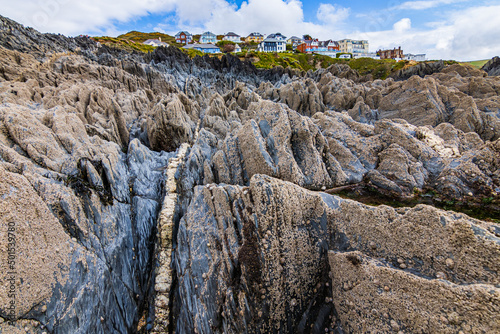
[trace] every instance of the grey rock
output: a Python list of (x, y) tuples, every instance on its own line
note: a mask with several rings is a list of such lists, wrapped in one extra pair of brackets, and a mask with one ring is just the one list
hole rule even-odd
[(488, 73), (489, 76), (498, 76), (500, 73), (500, 58), (498, 57), (494, 57), (486, 63), (481, 69)]

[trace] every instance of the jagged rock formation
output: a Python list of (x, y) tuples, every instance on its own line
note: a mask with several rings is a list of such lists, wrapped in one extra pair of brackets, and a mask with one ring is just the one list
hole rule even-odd
[(438, 73), (443, 70), (445, 66), (443, 61), (442, 61), (428, 63), (424, 62), (418, 64), (401, 70), (390, 76), (397, 81), (406, 80), (410, 78), (415, 75), (419, 76), (423, 78), (427, 75), (431, 75), (435, 73)]
[[(470, 204), (499, 220), (500, 166), (499, 78), (460, 66), (430, 65), (400, 73), (397, 80), (371, 80), (342, 65), (305, 73), (283, 68), (262, 71), (232, 56), (190, 58), (177, 48), (159, 48), (149, 54), (130, 53), (98, 46), (90, 39), (41, 34), (0, 16), (0, 219), (3, 236), (15, 225), (15, 277), (10, 281), (8, 262), (1, 261), (0, 332), (101, 333), (168, 332), (193, 333), (384, 332), (497, 332), (500, 328), (495, 316), (499, 312), (500, 227), (497, 220), (476, 220), (463, 214), (421, 205), (411, 208), (372, 207), (334, 195), (340, 189), (366, 190), (397, 200), (421, 199), (422, 194)], [(14, 307), (8, 310), (10, 285), (13, 281)], [(0, 245), (8, 249), (8, 239), (1, 239)]]
[(488, 73), (489, 76), (496, 76), (500, 75), (500, 58), (498, 57), (494, 57), (485, 64), (481, 69)]

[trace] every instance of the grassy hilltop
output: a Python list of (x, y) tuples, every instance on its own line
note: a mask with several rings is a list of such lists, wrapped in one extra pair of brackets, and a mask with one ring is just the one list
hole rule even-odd
[(102, 44), (112, 47), (122, 49), (129, 51), (149, 52), (153, 51), (155, 47), (149, 45), (141, 44), (145, 41), (149, 39), (156, 39), (161, 38), (162, 41), (174, 46), (179, 47), (183, 45), (176, 43), (175, 37), (165, 34), (157, 32), (149, 33), (145, 33), (136, 31), (132, 31), (125, 34), (120, 35), (117, 37), (110, 37), (106, 36), (98, 37), (93, 37), (93, 39)]

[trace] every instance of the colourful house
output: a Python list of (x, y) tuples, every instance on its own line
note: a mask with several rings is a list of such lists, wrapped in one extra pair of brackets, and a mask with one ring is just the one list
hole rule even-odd
[(252, 42), (259, 43), (263, 41), (265, 36), (257, 32), (254, 32), (252, 33), (246, 37), (245, 42), (249, 43)]
[(297, 46), (297, 50), (301, 52), (310, 54), (312, 53), (321, 54), (329, 56), (336, 56), (337, 53), (340, 52), (340, 48), (339, 44), (335, 41), (331, 40), (324, 41), (320, 41), (317, 39), (308, 39), (301, 44)]
[(188, 44), (193, 41), (192, 40), (193, 36), (188, 32), (184, 31), (181, 31), (175, 35), (176, 42), (182, 44)]

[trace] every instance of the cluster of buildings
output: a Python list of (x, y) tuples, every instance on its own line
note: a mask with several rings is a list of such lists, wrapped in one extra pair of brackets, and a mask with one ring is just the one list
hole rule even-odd
[[(306, 35), (302, 38), (295, 36), (288, 38), (280, 33), (271, 34), (266, 36), (257, 32), (250, 33), (247, 37), (243, 37), (233, 32), (229, 32), (222, 37), (221, 41), (229, 41), (235, 43), (235, 47), (234, 52), (241, 52), (240, 43), (249, 43), (253, 42), (258, 44), (257, 51), (262, 52), (285, 52), (289, 44), (292, 49), (303, 53), (310, 54), (315, 53), (335, 57), (340, 54), (339, 58), (360, 58), (365, 57), (377, 59), (392, 59), (401, 60), (403, 59), (421, 61), (425, 61), (425, 54), (404, 54), (401, 48), (390, 50), (380, 50), (376, 52), (369, 52), (369, 44), (367, 40), (359, 40), (345, 39), (337, 41), (331, 40), (321, 41)], [(183, 48), (190, 49), (195, 49), (205, 53), (217, 53), (221, 52), (220, 48), (215, 45), (219, 41), (216, 34), (207, 31), (200, 35), (198, 42), (194, 42), (193, 35), (186, 31), (181, 31), (175, 35), (176, 43), (184, 44)]]

